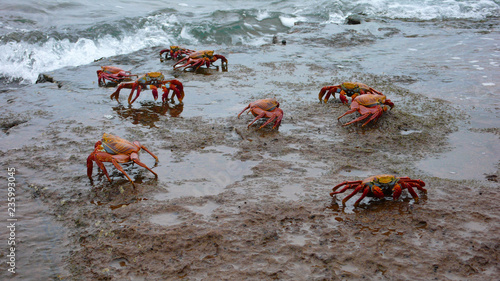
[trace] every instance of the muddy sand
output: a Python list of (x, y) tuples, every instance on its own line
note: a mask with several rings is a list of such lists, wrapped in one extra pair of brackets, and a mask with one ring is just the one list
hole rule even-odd
[[(411, 77), (333, 71), (309, 62), (295, 64), (289, 59), (245, 64), (253, 51), (228, 50), (229, 72), (209, 71), (209, 75), (172, 71), (169, 62), (160, 64), (156, 49), (141, 55), (152, 58), (145, 65), (126, 57), (107, 58), (90, 65), (47, 73), (58, 83), (42, 83), (2, 92), (1, 104), (4, 109), (1, 122), (4, 140), (0, 154), (3, 167), (12, 166), (17, 169), (19, 215), (34, 209), (33, 226), (19, 229), (18, 280), (39, 280), (36, 276), (59, 280), (469, 280), (493, 280), (500, 276), (500, 194), (496, 180), (498, 172), (481, 180), (453, 180), (434, 177), (415, 167), (417, 161), (451, 149), (446, 138), (464, 126), (467, 113), (447, 101), (427, 98), (406, 88), (412, 81)], [(123, 90), (119, 103), (108, 98), (114, 88), (98, 88), (95, 72), (101, 64), (121, 65), (134, 64), (142, 71), (159, 70), (184, 82), (186, 97), (183, 105), (154, 102), (148, 90), (130, 107), (125, 103), (129, 90)], [(319, 104), (317, 95), (322, 85), (360, 79), (384, 93), (397, 105), (372, 125), (341, 127), (343, 123), (355, 118), (354, 114), (337, 120), (348, 108), (336, 99), (327, 104)], [(114, 182), (110, 183), (94, 166), (93, 183), (87, 178), (85, 165), (87, 157), (104, 132), (139, 141), (160, 158), (158, 165), (147, 153), (141, 153), (141, 160), (159, 175), (158, 179), (142, 167), (124, 164), (125, 169), (137, 184), (137, 191), (110, 163), (105, 164)], [(353, 205), (359, 195), (354, 196), (343, 208), (341, 200), (350, 193), (329, 197), (332, 187), (346, 180), (356, 180), (384, 173), (424, 180), (428, 194), (421, 193), (417, 204), (405, 190), (399, 200), (365, 198), (357, 209)], [(236, 115), (252, 100), (276, 97), (285, 113), (280, 130), (257, 129), (262, 121), (247, 129), (252, 117), (246, 114), (237, 120)], [(39, 243), (30, 242), (35, 237), (48, 237)], [(34, 262), (47, 270), (40, 272), (33, 268)], [(499, 134), (497, 127), (483, 133)], [(6, 274), (7, 265), (2, 264), (2, 275)], [(45, 231), (35, 232), (43, 226)]]

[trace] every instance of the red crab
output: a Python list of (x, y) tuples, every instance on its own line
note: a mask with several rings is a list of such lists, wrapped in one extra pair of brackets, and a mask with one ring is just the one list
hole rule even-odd
[[(132, 82), (121, 83), (116, 90), (110, 97), (111, 99), (115, 98), (118, 102), (119, 93), (122, 88), (128, 88), (132, 89), (128, 98), (128, 103), (131, 104), (138, 98), (142, 89), (151, 89), (154, 99), (157, 100), (158, 96), (158, 92), (157, 88), (160, 87), (163, 89), (162, 101), (165, 102), (168, 100), (169, 91), (173, 90), (172, 98), (171, 99), (173, 103), (174, 94), (181, 103), (184, 97), (183, 86), (181, 82), (175, 79), (171, 80), (165, 80), (164, 75), (160, 72), (150, 72), (138, 78), (136, 81)], [(135, 90), (137, 90), (136, 96), (132, 99)]]
[[(345, 207), (345, 202), (349, 200), (352, 196), (361, 191), (363, 192), (361, 196), (353, 205), (357, 207), (360, 201), (367, 196), (372, 197), (376, 197), (380, 199), (384, 197), (392, 196), (394, 201), (400, 197), (403, 189), (407, 189), (417, 203), (419, 198), (414, 189), (412, 188), (416, 188), (426, 194), (427, 190), (423, 188), (426, 184), (419, 179), (414, 180), (408, 177), (396, 177), (392, 175), (383, 174), (381, 175), (372, 176), (361, 181), (345, 181), (335, 186), (329, 196), (345, 192), (348, 189), (354, 189), (353, 192), (342, 200), (342, 203)], [(344, 186), (340, 191), (335, 191), (342, 186)]]
[[(180, 60), (174, 65), (174, 69), (176, 69), (184, 67), (184, 71), (188, 68), (192, 68), (196, 71), (199, 67), (205, 64), (208, 69), (212, 63), (213, 64), (217, 59), (221, 59), (221, 65), (223, 69), (227, 69), (227, 60), (223, 55), (214, 54), (214, 51), (208, 50), (203, 51), (198, 51), (191, 53), (187, 56)], [(183, 65), (175, 66), (182, 63), (184, 63)]]
[(276, 119), (276, 120), (272, 129), (279, 128), (281, 121), (283, 117), (283, 111), (279, 107), (279, 103), (273, 98), (269, 99), (263, 99), (255, 101), (251, 103), (246, 107), (238, 114), (238, 119), (242, 113), (249, 109), (251, 113), (256, 117), (252, 122), (248, 124), (248, 128), (256, 121), (261, 118), (265, 117), (269, 118), (265, 123), (258, 128), (259, 130)]
[(133, 75), (130, 71), (126, 71), (117, 67), (111, 66), (101, 66), (101, 70), (97, 70), (98, 82), (99, 86), (106, 86), (106, 80), (109, 80), (115, 83), (119, 83), (124, 81), (125, 80), (131, 80), (130, 77), (132, 76), (136, 76), (138, 75)]
[[(382, 93), (370, 87), (365, 84), (356, 82), (345, 82), (339, 85), (326, 86), (322, 88), (318, 96), (321, 103), (322, 102), (327, 103), (331, 95), (335, 98), (335, 93), (339, 93), (339, 97), (342, 103), (347, 104), (348, 102), (346, 96), (351, 97), (353, 101), (358, 95), (370, 94), (374, 94), (383, 95)], [(324, 95), (324, 100), (322, 99)]]
[(362, 126), (362, 127), (368, 124), (371, 120), (377, 120), (381, 116), (383, 112), (387, 111), (390, 106), (391, 110), (394, 106), (392, 102), (383, 95), (370, 94), (366, 94), (357, 97), (353, 100), (350, 106), (350, 110), (346, 111), (343, 115), (339, 116), (338, 119), (348, 114), (358, 111), (361, 115), (359, 118), (342, 125), (345, 126), (360, 121), (367, 118), (371, 116)]
[(87, 175), (92, 182), (93, 162), (95, 162), (111, 183), (111, 180), (105, 167), (103, 162), (110, 162), (121, 172), (125, 175), (135, 188), (135, 184), (132, 180), (119, 164), (120, 163), (125, 163), (133, 161), (135, 163), (145, 168), (155, 175), (157, 179), (157, 174), (143, 163), (139, 160), (138, 152), (142, 149), (148, 152), (158, 163), (158, 158), (145, 147), (137, 141), (131, 142), (113, 135), (104, 133), (101, 141), (97, 141), (93, 152), (87, 157)]
[[(168, 49), (164, 49), (160, 51), (160, 61), (163, 62), (164, 60), (173, 59), (175, 60), (179, 58), (184, 57), (196, 51), (193, 50), (182, 48), (178, 46), (170, 46), (170, 48)], [(166, 53), (164, 57), (163, 58), (163, 53)]]

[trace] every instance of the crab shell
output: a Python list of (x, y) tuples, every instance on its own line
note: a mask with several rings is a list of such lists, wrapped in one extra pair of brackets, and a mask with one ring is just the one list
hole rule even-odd
[(110, 134), (104, 133), (101, 142), (102, 148), (108, 153), (113, 155), (124, 154), (128, 155), (135, 152), (137, 153), (140, 149), (141, 148), (129, 141), (116, 136)]
[(250, 104), (251, 105), (250, 108), (257, 107), (266, 111), (271, 111), (279, 107), (280, 104), (279, 103), (275, 98), (271, 98), (269, 99), (264, 99), (258, 100)]
[(269, 119), (262, 125), (258, 128), (260, 129), (273, 121), (275, 121), (273, 129), (279, 128), (281, 121), (283, 117), (283, 111), (279, 107), (279, 103), (273, 98), (269, 99), (262, 99), (251, 103), (246, 107), (238, 114), (238, 119), (242, 113), (249, 109), (251, 113), (256, 117), (252, 122), (248, 124), (248, 128), (255, 122), (259, 119), (265, 117)]
[(341, 84), (340, 85), (341, 89), (345, 92), (348, 97), (350, 97), (356, 94), (360, 94), (361, 91), (370, 91), (371, 88), (365, 84), (357, 82), (345, 82)]

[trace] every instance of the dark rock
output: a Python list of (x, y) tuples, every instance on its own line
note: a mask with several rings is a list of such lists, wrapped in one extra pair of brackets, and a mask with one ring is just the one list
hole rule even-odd
[(36, 84), (41, 83), (45, 83), (49, 82), (52, 83), (56, 83), (59, 89), (60, 88), (62, 87), (62, 83), (54, 80), (53, 77), (46, 74), (39, 74), (39, 75), (36, 81)]
[(361, 18), (359, 15), (349, 15), (346, 19), (346, 24), (351, 25), (361, 24), (362, 19)]
[(36, 81), (36, 84), (40, 83), (44, 83), (48, 82), (53, 83), (55, 82), (53, 78), (53, 77), (50, 76), (45, 74), (39, 74), (39, 75)]

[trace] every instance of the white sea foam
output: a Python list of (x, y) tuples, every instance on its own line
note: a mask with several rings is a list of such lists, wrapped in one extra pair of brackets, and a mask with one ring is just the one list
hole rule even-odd
[(288, 27), (292, 27), (294, 26), (296, 22), (302, 21), (306, 21), (306, 19), (302, 17), (293, 17), (279, 16), (280, 19), (283, 25)]
[(256, 20), (261, 21), (270, 17), (270, 16), (267, 10), (259, 10), (258, 14), (256, 16)]
[(499, 15), (500, 7), (494, 0), (421, 0), (361, 0), (355, 4), (367, 6), (365, 13), (373, 15), (381, 15), (389, 18), (412, 19), (426, 20), (441, 19), (483, 19), (489, 16)]
[(148, 47), (163, 45), (168, 45), (172, 40), (172, 36), (165, 32), (161, 26), (168, 26), (170, 21), (175, 20), (175, 17), (165, 18), (161, 25), (155, 24), (147, 24), (142, 28), (131, 34), (118, 38), (109, 35), (93, 40), (86, 38), (80, 38), (76, 42), (72, 42), (68, 39), (59, 40), (51, 38), (44, 43), (11, 42), (0, 46), (0, 74), (7, 77), (14, 78), (21, 78), (29, 82), (35, 82), (39, 74), (68, 66), (75, 66), (87, 64), (93, 62), (95, 59), (129, 53)]
[(345, 21), (346, 17), (341, 11), (337, 11), (334, 13), (330, 13), (329, 16), (329, 20), (324, 23), (340, 24), (343, 24)]

